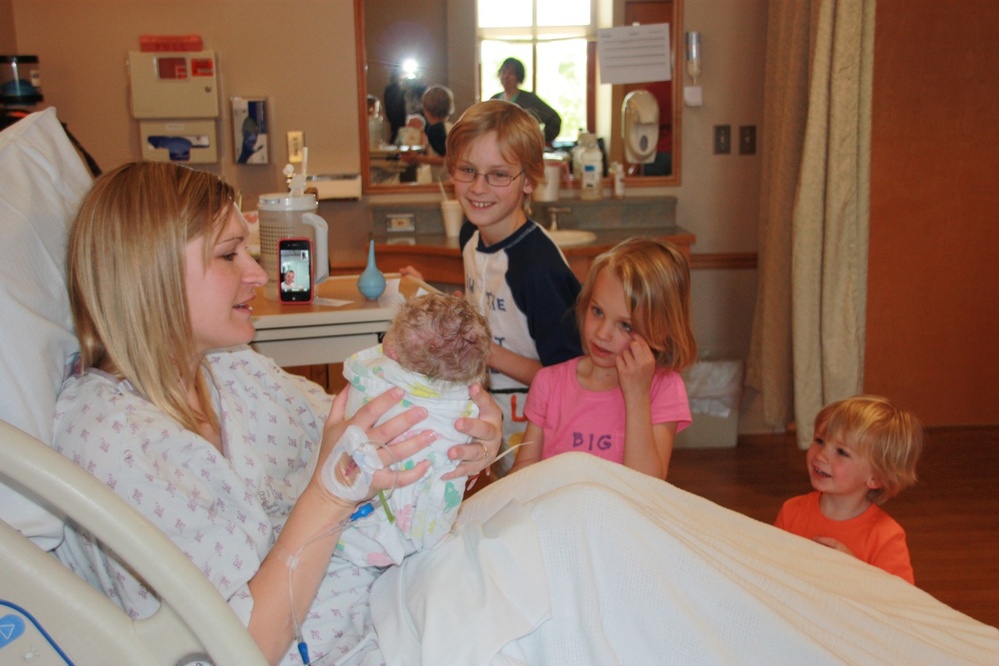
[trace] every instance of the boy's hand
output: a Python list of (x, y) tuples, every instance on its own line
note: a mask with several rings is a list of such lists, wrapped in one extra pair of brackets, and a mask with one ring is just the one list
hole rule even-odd
[(650, 389), (656, 366), (655, 356), (646, 341), (639, 335), (633, 333), (630, 345), (620, 353), (615, 360), (619, 378), (619, 383), (625, 398), (648, 399)]
[(831, 548), (855, 557), (851, 550), (838, 540), (832, 538), (818, 536), (813, 538), (814, 541), (820, 544)]
[(399, 273), (404, 276), (408, 276), (418, 279), (416, 280), (424, 281), (422, 273), (410, 265), (408, 265), (399, 269)]

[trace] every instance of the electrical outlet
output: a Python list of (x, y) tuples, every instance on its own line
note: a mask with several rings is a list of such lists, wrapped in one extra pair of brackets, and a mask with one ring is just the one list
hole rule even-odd
[(300, 131), (287, 131), (288, 157), (289, 163), (301, 163), (303, 160), (304, 136), (304, 132)]
[(731, 125), (716, 125), (714, 128), (714, 154), (730, 154), (731, 150)]
[(386, 217), (386, 230), (390, 233), (414, 233), (416, 229), (414, 214), (388, 214)]
[(754, 124), (747, 126), (740, 126), (739, 131), (739, 155), (754, 155), (756, 152), (756, 128)]

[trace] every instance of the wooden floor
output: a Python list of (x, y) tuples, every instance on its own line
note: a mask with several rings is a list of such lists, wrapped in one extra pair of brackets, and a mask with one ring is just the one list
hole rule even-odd
[[(918, 467), (919, 482), (883, 506), (906, 529), (917, 585), (947, 605), (987, 624), (999, 627), (999, 446), (999, 427), (982, 428), (932, 429), (928, 432), (926, 449)], [(725, 449), (675, 449), (668, 474), (670, 483), (754, 518), (771, 524), (785, 498), (810, 491), (803, 452), (796, 447), (792, 436), (742, 436), (737, 447)]]

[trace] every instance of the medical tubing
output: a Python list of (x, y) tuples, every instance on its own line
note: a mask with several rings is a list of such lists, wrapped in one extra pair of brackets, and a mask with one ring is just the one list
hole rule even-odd
[[(299, 562), (300, 555), (315, 542), (347, 527), (352, 523), (371, 514), (375, 509), (372, 501), (377, 499), (385, 511), (390, 522), (394, 522), (394, 517), (388, 507), (387, 499), (395, 490), (397, 478), (397, 474), (392, 475), (392, 485), (387, 494), (381, 488), (375, 497), (370, 498), (360, 505), (346, 518), (340, 521), (329, 529), (317, 535), (305, 543), (290, 557), (285, 559), (288, 569), (288, 578), (290, 609), (294, 625), (297, 649), (304, 665), (308, 666), (311, 662), (307, 643), (304, 639), (300, 622), (295, 611), (295, 601), (293, 579), (294, 572)], [(395, 472), (399, 471), (394, 467), (398, 462), (391, 447), (382, 442), (368, 442), (386, 450), (392, 460), (388, 467)]]

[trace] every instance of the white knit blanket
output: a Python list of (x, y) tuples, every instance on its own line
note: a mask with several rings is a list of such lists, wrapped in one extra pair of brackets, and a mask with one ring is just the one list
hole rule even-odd
[(999, 631), (965, 616), (896, 577), (843, 554), (726, 509), (660, 481), (588, 455), (572, 453), (554, 457), (485, 488), (462, 507), (452, 540), (413, 556), (378, 579), (372, 595), (372, 610), (383, 655), (389, 664), (906, 664), (999, 664)]

